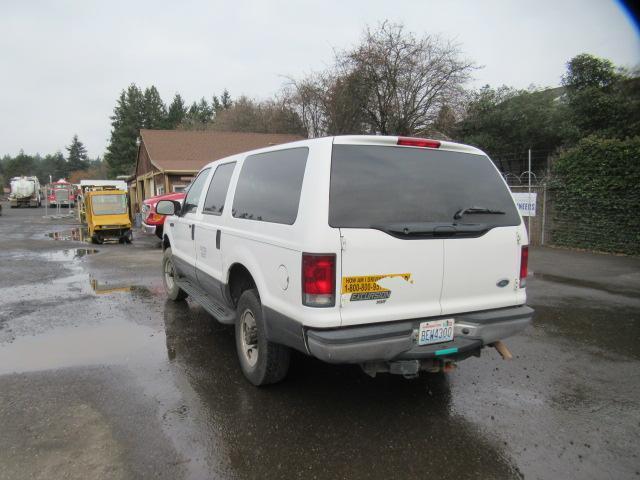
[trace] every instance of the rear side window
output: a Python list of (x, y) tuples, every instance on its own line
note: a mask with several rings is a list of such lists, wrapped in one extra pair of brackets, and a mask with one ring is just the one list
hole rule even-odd
[(227, 192), (229, 185), (236, 163), (232, 162), (217, 167), (215, 171), (209, 187), (203, 209), (203, 213), (217, 215), (221, 215), (223, 211)]
[(308, 148), (303, 147), (264, 153), (248, 156), (245, 160), (239, 177), (233, 204), (232, 213), (234, 217), (239, 218), (292, 225), (295, 221), (297, 216), (300, 197), (308, 153)]
[(201, 194), (210, 169), (211, 168), (206, 168), (208, 169), (202, 170), (198, 176), (191, 185), (186, 196), (182, 211), (183, 214), (194, 212), (196, 211)]
[[(453, 223), (482, 223), (492, 226), (512, 226), (521, 223), (511, 195), (489, 158), (485, 156), (440, 150), (406, 147), (363, 146), (357, 145), (334, 145), (332, 155), (329, 224), (334, 227), (369, 228), (374, 225), (432, 222)], [(475, 214), (465, 215), (457, 221), (453, 218), (457, 211), (472, 207), (480, 207), (504, 212), (504, 214)]]

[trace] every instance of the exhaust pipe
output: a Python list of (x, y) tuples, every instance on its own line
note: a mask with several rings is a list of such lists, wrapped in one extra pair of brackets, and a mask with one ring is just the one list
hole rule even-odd
[(495, 342), (490, 346), (493, 346), (503, 359), (504, 360), (510, 360), (514, 359), (510, 351), (507, 347), (502, 341), (499, 340)]

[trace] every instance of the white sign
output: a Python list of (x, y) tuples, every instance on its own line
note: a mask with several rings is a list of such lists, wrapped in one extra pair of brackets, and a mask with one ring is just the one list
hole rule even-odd
[(535, 217), (536, 215), (537, 193), (519, 192), (512, 192), (512, 195), (515, 201), (517, 207), (519, 211), (522, 216), (530, 216)]

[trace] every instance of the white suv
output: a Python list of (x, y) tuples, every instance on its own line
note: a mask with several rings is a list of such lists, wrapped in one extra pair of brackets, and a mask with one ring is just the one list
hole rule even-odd
[(479, 353), (484, 346), (498, 344), (502, 353), (509, 354), (500, 340), (524, 329), (531, 322), (533, 310), (526, 306), (527, 233), (505, 182), (489, 158), (477, 148), (454, 143), (415, 138), (380, 136), (339, 136), (301, 141), (257, 150), (214, 161), (201, 170), (188, 192), (183, 205), (166, 199), (158, 203), (156, 212), (170, 216), (165, 220), (163, 278), (170, 299), (181, 300), (188, 295), (222, 323), (235, 324), (236, 345), (243, 373), (255, 385), (277, 382), (286, 375), (291, 347), (330, 363), (359, 363), (368, 374), (387, 372), (415, 376), (422, 370), (434, 372), (447, 369), (454, 362)]

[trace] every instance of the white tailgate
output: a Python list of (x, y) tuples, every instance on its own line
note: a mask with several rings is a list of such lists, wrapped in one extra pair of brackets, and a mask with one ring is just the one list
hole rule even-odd
[[(444, 271), (441, 303), (443, 315), (483, 310), (511, 306), (518, 303), (517, 282), (519, 277), (520, 249), (517, 239), (518, 227), (498, 227), (491, 230), (480, 238), (444, 239)], [(508, 279), (508, 284), (501, 287), (497, 283)]]
[(338, 290), (340, 294), (342, 326), (366, 323), (373, 323), (436, 316), (441, 314), (440, 298), (442, 286), (443, 266), (443, 241), (438, 239), (424, 239), (402, 240), (378, 230), (362, 228), (340, 228), (343, 244), (341, 263), (342, 277), (338, 279)]

